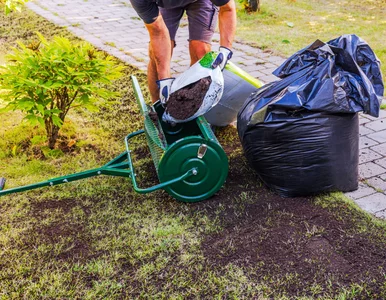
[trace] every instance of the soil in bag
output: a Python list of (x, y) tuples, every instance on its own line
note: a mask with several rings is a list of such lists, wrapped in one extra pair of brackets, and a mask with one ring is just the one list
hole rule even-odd
[(170, 114), (174, 118), (178, 120), (184, 120), (194, 115), (202, 105), (205, 96), (210, 86), (212, 81), (210, 76), (208, 76), (199, 80), (180, 89), (172, 93), (169, 98), (166, 105), (166, 112)]

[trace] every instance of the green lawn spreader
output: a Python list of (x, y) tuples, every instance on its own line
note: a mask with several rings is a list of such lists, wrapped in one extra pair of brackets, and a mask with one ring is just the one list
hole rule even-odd
[[(132, 76), (132, 81), (140, 111), (144, 118), (144, 128), (128, 135), (125, 139), (126, 150), (111, 161), (101, 167), (73, 174), (51, 179), (46, 181), (14, 188), (4, 189), (5, 179), (0, 177), (0, 196), (48, 186), (52, 186), (91, 177), (102, 175), (107, 175), (125, 177), (130, 177), (135, 191), (139, 193), (147, 193), (162, 189), (178, 200), (185, 202), (196, 202), (209, 198), (223, 186), (228, 173), (228, 159), (223, 149), (217, 140), (209, 124), (203, 116), (191, 121), (173, 126), (161, 121), (164, 110), (163, 106), (158, 102), (151, 106), (146, 105), (136, 77)], [(130, 139), (145, 133), (146, 138), (159, 180), (159, 184), (146, 188), (142, 188), (138, 186), (131, 156)]]

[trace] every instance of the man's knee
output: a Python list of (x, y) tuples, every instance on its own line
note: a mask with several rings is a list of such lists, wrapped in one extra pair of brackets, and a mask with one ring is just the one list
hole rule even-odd
[[(152, 50), (152, 46), (150, 42), (149, 44), (148, 53), (150, 61), (153, 63), (155, 63), (155, 60), (154, 51)], [(175, 46), (176, 45), (174, 40), (169, 41), (171, 42), (171, 55), (173, 54), (173, 50)]]
[(189, 43), (189, 47), (191, 60), (191, 64), (193, 64), (204, 56), (205, 54), (211, 50), (211, 45), (207, 43), (200, 41), (195, 40), (191, 40)]

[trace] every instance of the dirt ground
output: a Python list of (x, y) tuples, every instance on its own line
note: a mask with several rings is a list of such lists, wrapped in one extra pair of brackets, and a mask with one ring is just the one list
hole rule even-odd
[[(220, 216), (224, 229), (220, 234), (206, 237), (202, 245), (202, 249), (210, 264), (226, 266), (230, 263), (255, 269), (255, 281), (274, 279), (281, 283), (274, 288), (290, 296), (300, 296), (307, 287), (319, 285), (324, 290), (338, 291), (355, 283), (360, 283), (370, 291), (367, 295), (359, 295), (354, 299), (381, 299), (386, 291), (386, 240), (384, 230), (375, 227), (371, 234), (357, 229), (367, 220), (362, 214), (342, 202), (335, 207), (325, 208), (317, 204), (314, 197), (283, 198), (268, 190), (263, 186), (256, 188), (258, 180), (256, 175), (246, 164), (245, 158), (240, 154), (230, 159), (230, 171), (224, 190), (210, 200), (210, 203), (223, 202), (226, 208)], [(250, 182), (250, 189), (242, 190), (248, 194), (248, 204), (244, 203), (239, 214), (235, 214), (235, 206), (229, 205), (232, 198), (241, 193), (240, 186), (247, 186)], [(228, 154), (239, 145), (237, 140), (233, 145), (223, 145)], [(288, 281), (288, 277), (295, 278)]]
[[(381, 228), (374, 226), (371, 232), (360, 230), (361, 226), (372, 226), (368, 218), (342, 201), (331, 207), (323, 208), (313, 197), (295, 198), (283, 198), (266, 189), (258, 180), (253, 170), (249, 168), (240, 150), (240, 144), (236, 139), (222, 145), (229, 156), (230, 169), (226, 184), (213, 198), (202, 202), (188, 204), (192, 216), (198, 213), (205, 214), (210, 218), (218, 218), (223, 229), (218, 233), (204, 236), (200, 247), (208, 268), (225, 268), (230, 264), (243, 267), (247, 270), (251, 280), (268, 284), (278, 294), (291, 297), (302, 296), (322, 296), (324, 292), (337, 295), (344, 288), (349, 289), (354, 284), (359, 284), (364, 290), (351, 299), (382, 299), (386, 292), (385, 276), (386, 264), (386, 240)], [(58, 235), (77, 236), (75, 246), (59, 259), (76, 259), (85, 261), (98, 256), (96, 252), (89, 253), (89, 237), (80, 235), (82, 228), (75, 227), (70, 224), (58, 224), (58, 228), (52, 227), (48, 230), (43, 230), (39, 233), (53, 244)], [(65, 209), (72, 206), (72, 199), (55, 203), (41, 202), (34, 208), (35, 217), (39, 218), (39, 211), (58, 209), (57, 204)], [(137, 148), (136, 157), (149, 157), (146, 146)], [(157, 181), (156, 172), (150, 172), (153, 176), (147, 177), (147, 185)], [(157, 201), (167, 201), (170, 197), (165, 193), (158, 193)], [(135, 268), (128, 266), (121, 271), (127, 274), (135, 274)], [(312, 286), (321, 290), (309, 295), (303, 293)], [(142, 167), (149, 169), (155, 168), (149, 159)], [(212, 208), (220, 205), (225, 208), (219, 213)], [(172, 261), (167, 269), (179, 268), (177, 261), (174, 267)], [(139, 286), (143, 283), (133, 281), (132, 286)], [(220, 133), (219, 140), (224, 142), (220, 134), (228, 135), (227, 131)], [(161, 288), (165, 282), (157, 280), (158, 284)], [(246, 196), (239, 201), (241, 192)]]

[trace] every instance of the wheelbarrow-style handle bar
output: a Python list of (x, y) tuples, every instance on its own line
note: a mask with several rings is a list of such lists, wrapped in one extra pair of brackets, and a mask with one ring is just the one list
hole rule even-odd
[(183, 180), (191, 176), (193, 176), (197, 175), (197, 170), (196, 168), (192, 168), (182, 175), (176, 178), (159, 184), (148, 188), (139, 188), (136, 181), (136, 176), (130, 153), (131, 153), (131, 151), (129, 147), (129, 139), (137, 135), (145, 133), (143, 129), (138, 131), (130, 134), (125, 138), (125, 143), (127, 151), (128, 164), (130, 169), (131, 176), (130, 176), (132, 180), (134, 190), (139, 193), (146, 193), (154, 191), (160, 189), (162, 189), (170, 185)]
[(5, 180), (4, 178), (0, 178), (0, 196), (34, 189), (48, 186), (52, 186), (78, 180), (101, 175), (107, 175), (125, 177), (131, 177), (133, 184), (134, 190), (139, 193), (147, 193), (164, 188), (167, 186), (197, 174), (197, 170), (193, 168), (177, 178), (159, 184), (148, 188), (139, 188), (136, 182), (134, 168), (130, 154), (131, 150), (129, 148), (128, 140), (140, 134), (144, 134), (144, 130), (140, 130), (130, 134), (125, 138), (125, 142), (127, 150), (119, 155), (108, 163), (101, 167), (52, 179), (37, 183), (14, 188), (2, 190)]

